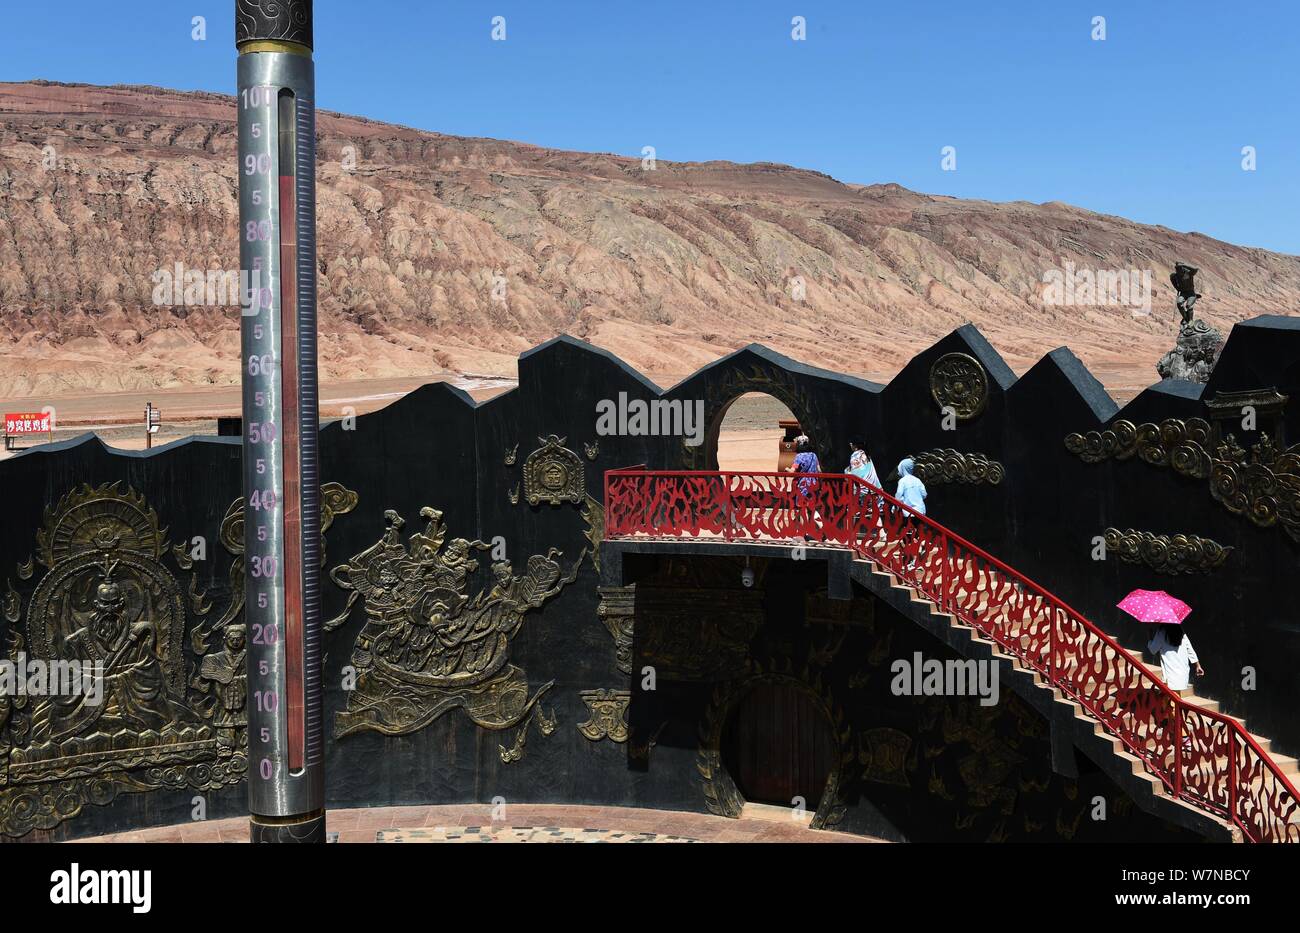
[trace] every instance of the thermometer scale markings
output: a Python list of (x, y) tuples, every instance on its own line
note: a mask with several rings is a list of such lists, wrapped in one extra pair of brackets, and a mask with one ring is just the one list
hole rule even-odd
[(314, 66), (312, 59), (312, 0), (238, 0), (235, 25), (238, 56), (241, 268), (255, 278), (242, 311), (245, 588), (244, 613), (248, 629), (247, 648), (248, 794), (251, 839), (255, 842), (325, 842), (321, 653), (321, 497), (319, 468), (316, 318)]
[[(256, 418), (249, 418), (247, 441), (252, 446), (255, 477), (246, 515), (252, 524), (249, 571), (255, 584), (256, 600), (250, 608), (251, 626), (250, 653), (257, 656), (254, 714), (262, 722), (252, 735), (263, 747), (255, 774), (264, 781), (274, 781), (279, 766), (300, 772), (305, 758), (302, 636), (303, 632), (300, 426), (297, 288), (295, 110), (292, 92), (263, 84), (246, 89), (242, 106), (254, 112), (249, 143), (265, 150), (245, 155), (245, 179), (252, 183), (252, 219), (244, 224), (245, 241), (253, 256), (252, 267), (269, 279), (253, 296), (253, 322), (247, 366)], [(284, 705), (287, 736), (275, 735), (280, 704)], [(278, 283), (279, 315), (274, 306)]]
[(315, 214), (315, 138), (314, 101), (300, 91), (295, 93), (295, 158), (294, 205), (296, 212), (295, 230), (297, 327), (299, 378), (301, 501), (300, 527), (303, 624), (300, 695), (306, 707), (302, 716), (304, 766), (319, 766), (323, 760), (323, 710), (319, 699), (322, 693), (320, 575), (323, 564), (319, 465), (319, 395), (317, 365)]
[(279, 96), (279, 195), (281, 298), (281, 345), (282, 417), (284, 497), (283, 502), (283, 543), (285, 559), (285, 687), (287, 698), (288, 759), (290, 771), (301, 771), (304, 758), (304, 726), (303, 659), (301, 650), (297, 650), (303, 639), (301, 487), (298, 327), (296, 231), (296, 128), (294, 99), (291, 91), (281, 90)]

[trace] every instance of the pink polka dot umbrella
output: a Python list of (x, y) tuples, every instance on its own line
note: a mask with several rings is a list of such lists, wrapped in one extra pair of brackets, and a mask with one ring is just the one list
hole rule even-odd
[(1116, 606), (1142, 623), (1181, 624), (1192, 610), (1188, 604), (1164, 591), (1155, 591), (1140, 589), (1135, 589)]

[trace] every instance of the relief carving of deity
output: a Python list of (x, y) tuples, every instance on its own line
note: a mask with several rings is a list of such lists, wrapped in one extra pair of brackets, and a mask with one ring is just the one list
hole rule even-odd
[[(563, 578), (558, 549), (530, 557), (520, 575), (508, 560), (491, 563), (489, 584), (471, 596), (468, 592), (470, 580), (480, 566), (474, 555), (489, 548), (482, 540), (448, 539), (442, 512), (426, 507), (420, 512), (427, 526), (401, 543), (402, 517), (392, 510), (385, 512), (386, 528), (381, 540), (330, 572), (335, 583), (350, 593), (344, 613), (325, 624), (329, 631), (345, 623), (357, 601), (364, 603), (365, 621), (357, 637), (351, 660), (358, 674), (345, 711), (336, 714), (335, 733), (340, 737), (367, 729), (393, 736), (419, 730), (453, 708), (462, 708), (481, 729), (503, 730), (523, 723), (515, 748), (522, 748), (523, 734), (536, 714), (538, 701), (553, 685), (549, 682), (531, 693), (525, 672), (510, 662), (510, 645), (529, 611), (538, 608), (576, 578), (585, 550)], [(554, 726), (541, 714), (538, 721), (545, 735)], [(502, 760), (517, 760), (517, 753), (502, 747)]]
[[(186, 788), (203, 792), (242, 782), (246, 776), (246, 632), (239, 620), (243, 608), (242, 499), (230, 506), (219, 537), (231, 553), (228, 605), (219, 615), (201, 589), (187, 545), (171, 546), (155, 512), (138, 492), (111, 484), (74, 488), (46, 513), (34, 556), (18, 566), (18, 580), (35, 582), (28, 598), (7, 581), (0, 627), (0, 656), (13, 665), (23, 658), (97, 673), (80, 681), (81, 688), (0, 697), (0, 833), (15, 836), (54, 827), (92, 805), (105, 805), (122, 793)], [(356, 495), (335, 483), (322, 486), (322, 528), (355, 505)]]
[[(177, 575), (193, 563), (176, 558), (177, 571), (167, 565), (169, 546), (155, 513), (137, 492), (108, 484), (76, 488), (47, 512), (34, 559), (19, 567), (20, 580), (34, 575), (37, 564), (45, 569), (23, 614), (21, 596), (7, 615), (6, 655), (11, 662), (24, 655), (53, 666), (56, 662), (95, 672), (92, 688), (16, 698), (0, 720), (0, 748), (7, 766), (0, 770), (0, 831), (12, 835), (50, 828), (79, 812), (86, 803), (104, 804), (121, 792), (185, 786), (206, 791), (244, 778), (242, 702), (218, 727), (201, 693), (189, 684), (183, 640), (188, 627), (200, 628), (211, 606), (197, 588), (197, 576), (183, 587)], [(232, 734), (224, 745), (217, 740), (222, 727)]]

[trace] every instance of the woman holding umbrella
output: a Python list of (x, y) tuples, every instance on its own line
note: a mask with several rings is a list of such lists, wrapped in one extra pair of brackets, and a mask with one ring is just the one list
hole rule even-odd
[(1172, 690), (1184, 690), (1190, 688), (1190, 675), (1194, 664), (1196, 676), (1204, 676), (1204, 672), (1189, 638), (1183, 629), (1182, 622), (1191, 613), (1191, 606), (1163, 591), (1150, 591), (1138, 589), (1133, 591), (1117, 606), (1141, 622), (1156, 625), (1156, 631), (1148, 643), (1148, 650), (1160, 660), (1163, 681)]
[(1191, 644), (1180, 624), (1159, 624), (1155, 634), (1148, 643), (1148, 650), (1160, 659), (1163, 680), (1172, 690), (1182, 690), (1190, 687), (1191, 665), (1195, 665), (1195, 675), (1202, 678), (1205, 673)]

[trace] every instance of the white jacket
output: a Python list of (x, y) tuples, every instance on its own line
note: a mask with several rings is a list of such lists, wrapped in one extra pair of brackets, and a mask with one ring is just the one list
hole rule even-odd
[(1184, 633), (1181, 643), (1176, 647), (1170, 644), (1163, 629), (1159, 629), (1149, 643), (1147, 648), (1160, 659), (1163, 681), (1173, 690), (1187, 689), (1190, 685), (1191, 666), (1198, 663), (1198, 658), (1188, 635)]

